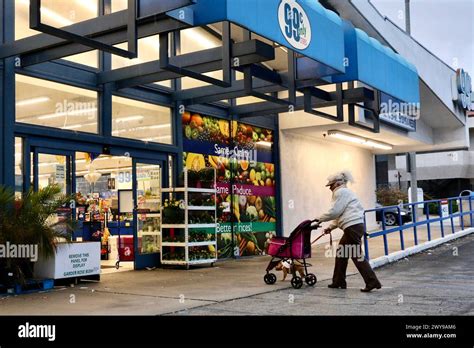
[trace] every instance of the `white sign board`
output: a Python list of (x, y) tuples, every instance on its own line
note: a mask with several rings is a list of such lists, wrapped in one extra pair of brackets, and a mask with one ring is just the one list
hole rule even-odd
[(55, 170), (55, 177), (57, 182), (64, 182), (64, 181), (66, 177), (66, 166), (62, 164), (57, 164)]
[(310, 46), (312, 35), (311, 23), (303, 7), (294, 0), (282, 0), (279, 6), (278, 13), (278, 19), (281, 31), (283, 35), (290, 45), (297, 49), (304, 50)]
[(134, 206), (133, 195), (133, 191), (131, 190), (120, 190), (118, 191), (119, 209), (119, 213), (133, 213)]
[(40, 258), (34, 267), (36, 277), (41, 278), (45, 278), (60, 279), (96, 275), (100, 275), (100, 242), (85, 242), (81, 243), (62, 243), (57, 245), (56, 255), (47, 259)]
[(441, 211), (442, 217), (446, 217), (449, 216), (449, 205), (448, 200), (442, 200), (441, 203)]

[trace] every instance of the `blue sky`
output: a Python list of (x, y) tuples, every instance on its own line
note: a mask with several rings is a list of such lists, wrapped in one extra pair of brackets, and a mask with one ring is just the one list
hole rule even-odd
[[(445, 62), (454, 68), (461, 67), (468, 71), (474, 77), (474, 0), (411, 0), (411, 16), (412, 36), (423, 45), (439, 57)], [(405, 4), (405, 0), (371, 0), (381, 13), (388, 17), (400, 27), (404, 29), (405, 25), (404, 12)]]

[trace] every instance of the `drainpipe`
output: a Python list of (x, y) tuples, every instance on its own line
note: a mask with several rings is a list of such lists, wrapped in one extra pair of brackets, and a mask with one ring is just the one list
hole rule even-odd
[(406, 31), (410, 36), (411, 34), (411, 21), (410, 4), (410, 0), (405, 0), (405, 11), (406, 27)]

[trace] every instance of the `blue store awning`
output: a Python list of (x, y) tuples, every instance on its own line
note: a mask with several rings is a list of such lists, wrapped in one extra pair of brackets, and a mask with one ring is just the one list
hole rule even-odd
[(298, 78), (306, 79), (323, 78), (330, 83), (337, 83), (353, 81), (359, 81), (405, 103), (420, 103), (419, 79), (416, 67), (401, 56), (375, 39), (370, 37), (363, 31), (354, 27), (350, 22), (342, 19), (335, 13), (326, 9), (316, 0), (194, 0), (195, 4), (190, 6), (194, 13), (194, 25), (199, 26), (225, 21), (232, 22), (281, 45), (300, 53), (306, 57), (299, 58)]
[(194, 12), (194, 25), (199, 26), (225, 21), (230, 21), (283, 46), (300, 53), (320, 63), (320, 68), (326, 72), (322, 75), (345, 73), (344, 60), (345, 52), (343, 22), (339, 16), (333, 12), (326, 9), (315, 0), (195, 0), (196, 4), (191, 6)]
[(327, 79), (334, 83), (353, 81), (360, 81), (406, 103), (420, 103), (419, 84), (419, 76), (416, 67), (391, 49), (383, 45), (377, 40), (369, 36), (363, 31), (354, 27), (351, 22), (345, 21), (343, 25), (345, 34), (345, 54), (348, 59), (345, 73), (340, 75), (335, 75)]

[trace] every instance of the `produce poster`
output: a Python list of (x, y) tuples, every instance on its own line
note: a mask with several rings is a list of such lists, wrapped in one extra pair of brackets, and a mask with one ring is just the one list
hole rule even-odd
[(226, 258), (234, 256), (264, 255), (267, 241), (276, 234), (275, 171), (272, 148), (273, 142), (273, 131), (236, 122), (232, 122), (202, 115), (185, 112), (182, 117), (184, 137), (184, 166), (189, 169), (199, 170), (205, 167), (212, 167), (216, 169), (217, 177), (218, 229), (218, 254), (220, 258)]

